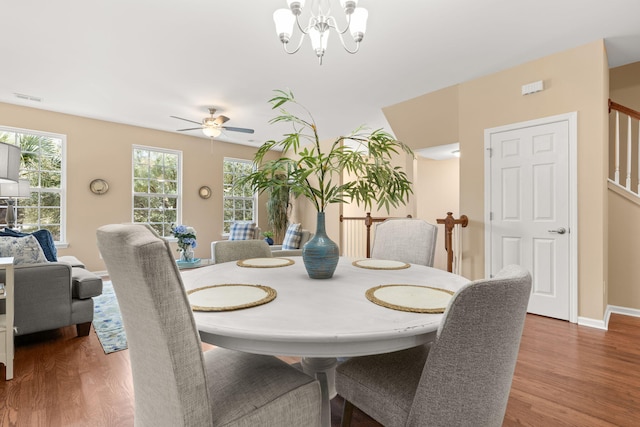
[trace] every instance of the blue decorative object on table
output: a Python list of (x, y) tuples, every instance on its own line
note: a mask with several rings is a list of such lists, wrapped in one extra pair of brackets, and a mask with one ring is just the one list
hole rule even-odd
[(317, 225), (316, 232), (313, 238), (304, 245), (302, 251), (302, 256), (305, 267), (310, 278), (315, 279), (327, 279), (333, 276), (339, 260), (339, 250), (338, 245), (327, 236), (325, 228), (325, 212), (317, 212)]
[(180, 261), (185, 262), (192, 262), (194, 259), (194, 253), (193, 249), (197, 247), (196, 236), (196, 230), (192, 227), (181, 225), (173, 225), (171, 229), (172, 234), (177, 238), (178, 250), (181, 254), (180, 257)]

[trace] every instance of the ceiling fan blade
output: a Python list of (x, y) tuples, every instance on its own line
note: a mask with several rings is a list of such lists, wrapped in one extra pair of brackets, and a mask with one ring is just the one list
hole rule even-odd
[(196, 127), (198, 128), (193, 128), (179, 129), (176, 131), (187, 131), (196, 130), (200, 130), (203, 128), (201, 127)]
[(229, 118), (223, 115), (219, 115), (221, 116), (216, 117), (214, 121), (215, 124), (220, 125), (221, 125), (230, 120)]
[(199, 124), (199, 125), (202, 123), (195, 121), (191, 120), (182, 118), (180, 117), (175, 116), (171, 116), (169, 117), (174, 118), (186, 121), (193, 123)]
[(223, 126), (220, 128), (231, 131), (238, 132), (253, 134), (254, 132), (254, 130), (253, 129), (234, 127)]

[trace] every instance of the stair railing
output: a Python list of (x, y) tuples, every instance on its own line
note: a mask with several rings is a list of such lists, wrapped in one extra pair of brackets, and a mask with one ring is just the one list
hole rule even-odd
[[(637, 153), (638, 168), (640, 168), (640, 112), (634, 110), (609, 100), (609, 112), (615, 111), (615, 138), (614, 142), (615, 146), (615, 151), (614, 176), (613, 181), (619, 186), (623, 187), (628, 191), (636, 195), (640, 195), (640, 173), (636, 172), (636, 184), (632, 187), (632, 161), (633, 131), (632, 133), (633, 122), (637, 122), (638, 134), (638, 139), (636, 143), (635, 150)], [(620, 171), (621, 165), (621, 148), (620, 125), (626, 115), (626, 141), (625, 154), (626, 159), (625, 180), (624, 186), (621, 183)]]
[(446, 218), (442, 219), (437, 219), (437, 224), (444, 224), (445, 228), (445, 249), (447, 252), (447, 271), (460, 274), (461, 270), (462, 251), (461, 250), (461, 238), (460, 227), (467, 227), (468, 223), (468, 217), (465, 215), (461, 215), (459, 219), (455, 219), (452, 214), (452, 212), (447, 212)]
[[(389, 217), (372, 217), (369, 211), (365, 217), (346, 217), (340, 214), (340, 222), (343, 223), (343, 239), (341, 247), (343, 256), (349, 256), (355, 258), (370, 257), (372, 238), (372, 232), (371, 228), (374, 223), (385, 221)], [(364, 230), (360, 224), (363, 220), (365, 227)], [(362, 251), (363, 246), (366, 248), (364, 254)], [(411, 215), (407, 215), (407, 218), (411, 218)]]

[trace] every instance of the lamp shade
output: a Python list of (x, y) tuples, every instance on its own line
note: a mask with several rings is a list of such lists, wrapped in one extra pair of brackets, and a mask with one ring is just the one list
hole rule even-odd
[(25, 198), (30, 197), (31, 193), (30, 182), (26, 179), (21, 179), (17, 182), (0, 182), (0, 198)]
[(0, 183), (17, 183), (19, 175), (19, 171), (21, 156), (21, 150), (19, 146), (5, 143), (0, 143)]
[(356, 8), (353, 13), (351, 17), (350, 30), (355, 39), (358, 33), (362, 34), (362, 37), (366, 32), (366, 28), (368, 17), (368, 11), (363, 8)]
[(295, 22), (295, 17), (290, 10), (286, 9), (279, 9), (274, 12), (273, 17), (276, 29), (276, 32), (279, 37), (284, 37), (288, 40), (292, 33)]
[(216, 127), (208, 126), (207, 126), (202, 128), (203, 133), (207, 136), (210, 137), (218, 137), (221, 133), (221, 129), (220, 129)]

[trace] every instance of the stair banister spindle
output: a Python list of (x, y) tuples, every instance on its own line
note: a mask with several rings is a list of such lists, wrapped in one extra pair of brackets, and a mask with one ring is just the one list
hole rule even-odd
[(620, 184), (620, 152), (619, 154), (620, 148), (620, 135), (619, 124), (620, 122), (619, 111), (616, 110), (615, 137), (615, 167), (614, 180), (616, 184)]
[(627, 190), (631, 191), (631, 146), (632, 142), (631, 129), (631, 122), (632, 118), (628, 115), (627, 138), (627, 164), (626, 181), (625, 185)]

